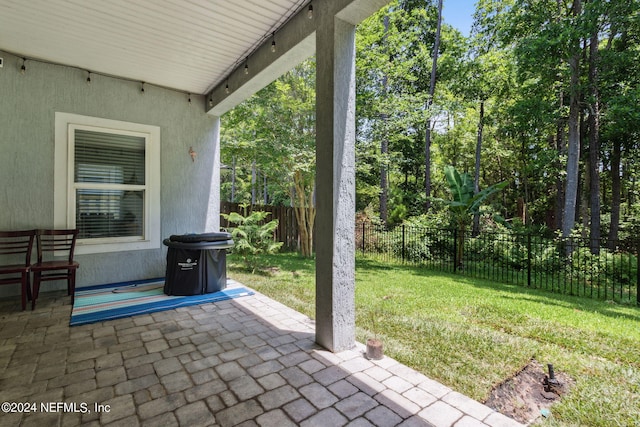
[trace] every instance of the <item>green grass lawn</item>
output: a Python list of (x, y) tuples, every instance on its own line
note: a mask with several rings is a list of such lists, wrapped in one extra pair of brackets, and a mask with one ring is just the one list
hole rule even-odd
[[(356, 265), (356, 320), (358, 341), (363, 342), (375, 332), (384, 342), (385, 354), (478, 401), (485, 401), (493, 386), (519, 371), (533, 358), (544, 364), (553, 363), (556, 370), (570, 375), (576, 381), (570, 393), (552, 407), (552, 416), (544, 425), (640, 426), (640, 309), (585, 298), (573, 297), (405, 266), (389, 264), (358, 258)], [(315, 317), (315, 263), (294, 254), (280, 254), (263, 258), (266, 264), (274, 267), (269, 274), (250, 274), (243, 270), (233, 255), (229, 257), (229, 276), (311, 317)]]

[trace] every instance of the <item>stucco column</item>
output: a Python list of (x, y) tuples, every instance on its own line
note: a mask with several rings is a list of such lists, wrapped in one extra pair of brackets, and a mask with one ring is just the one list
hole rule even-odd
[(316, 116), (317, 135), (316, 140), (316, 200), (317, 206), (316, 237), (316, 342), (331, 351), (338, 352), (352, 348), (355, 344), (355, 252), (354, 229), (355, 191), (355, 26), (332, 16), (321, 18), (326, 21), (319, 25), (316, 34)]
[(207, 206), (205, 231), (210, 232), (215, 232), (219, 231), (220, 223), (220, 187), (221, 183), (220, 178), (220, 126), (221, 122), (219, 116), (212, 116), (213, 122), (210, 133), (208, 137), (208, 142), (212, 144), (213, 148), (213, 168), (211, 176), (208, 205)]

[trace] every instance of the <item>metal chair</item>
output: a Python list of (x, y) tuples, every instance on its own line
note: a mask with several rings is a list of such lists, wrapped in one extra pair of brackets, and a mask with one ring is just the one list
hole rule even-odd
[(71, 303), (74, 304), (75, 284), (76, 271), (79, 267), (79, 263), (74, 260), (74, 251), (78, 233), (78, 229), (52, 230), (45, 229), (43, 230), (38, 230), (36, 235), (37, 245), (37, 263), (31, 265), (31, 270), (34, 275), (33, 288), (32, 309), (34, 309), (39, 293), (41, 281), (63, 280), (67, 280), (67, 287), (68, 295), (71, 295)]
[(28, 230), (26, 231), (0, 231), (0, 255), (2, 264), (0, 264), (0, 285), (9, 284), (21, 284), (21, 296), (22, 310), (25, 310), (27, 298), (32, 299), (29, 275), (30, 270), (31, 256), (36, 230)]

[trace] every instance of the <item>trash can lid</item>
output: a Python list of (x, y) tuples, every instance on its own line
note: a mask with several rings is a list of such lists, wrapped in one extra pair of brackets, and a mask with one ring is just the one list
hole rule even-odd
[(192, 234), (176, 235), (171, 235), (169, 238), (170, 241), (177, 242), (189, 243), (202, 242), (220, 242), (225, 241), (233, 239), (232, 238), (231, 234), (226, 232), (211, 232), (209, 233)]
[(217, 241), (213, 242), (211, 241), (189, 242), (185, 242), (173, 241), (168, 238), (163, 240), (163, 244), (167, 247), (176, 249), (199, 250), (220, 250), (224, 249), (233, 248), (234, 244), (232, 239)]

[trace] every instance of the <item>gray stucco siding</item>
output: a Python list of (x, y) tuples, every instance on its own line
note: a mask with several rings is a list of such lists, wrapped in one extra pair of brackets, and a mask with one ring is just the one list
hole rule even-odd
[[(161, 237), (179, 233), (212, 231), (218, 228), (219, 200), (219, 140), (218, 135), (219, 119), (205, 113), (204, 97), (193, 95), (189, 106), (187, 94), (146, 84), (144, 94), (140, 91), (141, 83), (92, 74), (90, 86), (86, 84), (87, 72), (79, 69), (31, 61), (26, 62), (27, 73), (20, 74), (22, 59), (0, 51), (5, 63), (0, 76), (0, 230), (12, 230), (34, 228), (52, 228), (54, 224), (54, 147), (55, 113), (62, 112), (151, 125), (160, 127), (161, 142), (160, 183), (161, 215)], [(160, 245), (155, 249), (110, 253), (77, 255), (80, 266), (77, 281), (78, 287), (90, 285), (164, 276), (166, 249)], [(17, 286), (0, 286), (0, 295), (20, 293)], [(194, 163), (188, 153), (191, 146), (198, 154)], [(42, 288), (63, 287), (63, 283), (48, 283)]]

